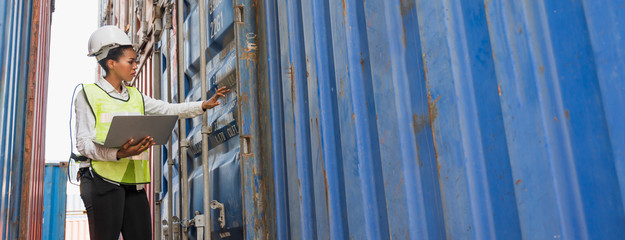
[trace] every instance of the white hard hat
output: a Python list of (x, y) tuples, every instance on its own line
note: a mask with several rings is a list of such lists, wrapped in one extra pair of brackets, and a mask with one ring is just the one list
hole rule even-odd
[(124, 46), (133, 46), (129, 38), (126, 33), (117, 27), (112, 25), (104, 26), (101, 27), (91, 34), (88, 44), (88, 56), (96, 56), (97, 62), (107, 57), (109, 50), (117, 47)]

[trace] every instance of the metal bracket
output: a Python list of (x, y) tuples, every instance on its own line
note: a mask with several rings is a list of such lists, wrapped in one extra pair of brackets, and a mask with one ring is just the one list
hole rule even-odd
[(235, 23), (239, 23), (243, 24), (244, 22), (244, 7), (243, 5), (239, 5), (234, 7), (234, 21)]
[(168, 224), (167, 220), (163, 219), (165, 220), (162, 220), (162, 232), (165, 239), (169, 239), (169, 233)]
[(190, 146), (190, 142), (188, 140), (184, 139), (179, 141), (181, 142), (179, 143), (181, 148), (188, 148)]
[(167, 5), (167, 6), (165, 9), (164, 24), (164, 28), (169, 30), (173, 28), (173, 20), (172, 7), (171, 5)]
[(172, 219), (172, 224), (173, 228), (171, 232), (172, 232), (173, 236), (178, 236), (178, 235), (180, 232), (180, 221), (178, 217), (177, 216), (173, 216)]
[(163, 192), (155, 192), (154, 195), (154, 200), (156, 205), (160, 205), (162, 203), (162, 199), (161, 194)]
[(252, 154), (251, 143), (251, 136), (247, 135), (240, 135), (241, 141), (241, 153), (245, 155)]
[(151, 27), (152, 28), (151, 30), (156, 41), (160, 40), (160, 36), (162, 32), (163, 28), (162, 23), (162, 19), (160, 18), (156, 18), (153, 22), (153, 23)]
[(194, 226), (197, 228), (197, 240), (204, 240), (204, 234), (205, 220), (204, 215), (200, 214), (199, 211), (195, 211), (195, 215), (192, 221), (193, 221)]
[(201, 133), (204, 134), (208, 134), (212, 133), (212, 129), (214, 129), (210, 126), (205, 126), (205, 127), (203, 126), (201, 130)]
[(212, 200), (210, 203), (211, 210), (212, 209), (218, 209), (220, 210), (220, 214), (218, 218), (218, 220), (220, 223), (220, 227), (223, 228), (225, 227), (225, 206), (221, 203), (216, 200)]

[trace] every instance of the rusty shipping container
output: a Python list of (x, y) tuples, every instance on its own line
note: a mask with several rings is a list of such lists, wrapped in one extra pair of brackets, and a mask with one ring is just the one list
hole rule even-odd
[(128, 29), (139, 48), (143, 74), (137, 77), (137, 85), (154, 97), (172, 102), (193, 101), (209, 98), (217, 87), (227, 86), (233, 91), (205, 116), (179, 121), (170, 144), (154, 151), (154, 219), (156, 239), (194, 239), (210, 235), (216, 239), (625, 239), (625, 126), (619, 122), (625, 115), (625, 11), (620, 0), (545, 1), (377, 0), (366, 1), (344, 0), (282, 0), (130, 1), (127, 6), (119, 1), (101, 0), (101, 24), (117, 24)]
[(3, 35), (0, 39), (0, 104), (2, 109), (0, 113), (0, 179), (2, 194), (0, 201), (0, 239), (41, 239), (42, 231), (44, 172), (44, 141), (46, 108), (45, 101), (47, 94), (50, 26), (53, 8), (51, 1), (28, 0), (24, 1), (0, 1), (0, 31)]

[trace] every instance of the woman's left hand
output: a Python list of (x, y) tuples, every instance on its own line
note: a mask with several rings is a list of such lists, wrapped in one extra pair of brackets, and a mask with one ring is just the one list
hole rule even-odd
[(230, 90), (225, 87), (220, 87), (222, 88), (217, 89), (216, 93), (209, 99), (208, 100), (203, 102), (202, 105), (202, 107), (204, 110), (213, 108), (214, 107), (219, 105), (221, 104), (217, 101), (219, 97), (225, 97), (225, 94), (230, 91)]

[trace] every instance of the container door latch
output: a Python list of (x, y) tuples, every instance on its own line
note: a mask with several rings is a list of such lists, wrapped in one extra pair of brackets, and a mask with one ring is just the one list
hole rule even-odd
[(220, 227), (223, 228), (225, 227), (225, 209), (224, 205), (216, 200), (212, 200), (210, 203), (210, 208), (213, 209), (218, 209), (220, 210), (220, 214), (219, 215), (218, 220), (220, 223)]
[(204, 215), (199, 212), (200, 211), (195, 211), (195, 215), (192, 221), (192, 224), (196, 227), (197, 231), (197, 240), (204, 240), (204, 232), (205, 222)]

